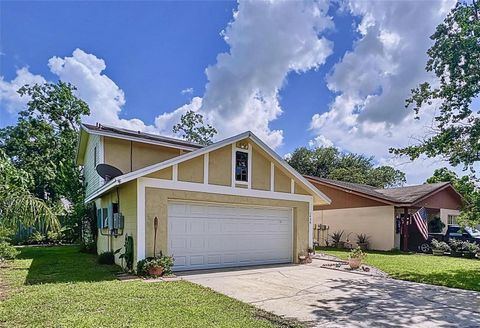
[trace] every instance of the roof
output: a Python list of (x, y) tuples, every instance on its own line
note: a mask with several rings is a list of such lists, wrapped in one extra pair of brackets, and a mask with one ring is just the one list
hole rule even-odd
[(410, 186), (389, 188), (377, 188), (373, 186), (362, 184), (346, 182), (336, 180), (321, 178), (310, 176), (304, 176), (310, 181), (349, 191), (358, 194), (372, 198), (385, 203), (395, 205), (412, 205), (427, 197), (437, 192), (449, 187), (453, 189), (456, 192), (449, 182), (445, 182)]
[(327, 203), (331, 203), (331, 201), (326, 195), (313, 185), (299, 173), (294, 169), (281, 157), (250, 131), (245, 132), (198, 149), (159, 163), (148, 166), (135, 171), (130, 172), (117, 177), (111, 180), (96, 191), (84, 201), (88, 202), (102, 195), (113, 188), (119, 185), (171, 166), (188, 160), (215, 150), (236, 142), (248, 138), (255, 142), (260, 148), (275, 159), (277, 163), (287, 170), (291, 174), (305, 185), (305, 187), (324, 202)]
[(179, 139), (153, 134), (143, 132), (108, 126), (100, 124), (93, 125), (84, 123), (82, 123), (82, 127), (86, 129), (89, 133), (121, 138), (128, 138), (140, 139), (144, 142), (165, 143), (169, 144), (173, 146), (180, 146), (197, 149), (204, 147), (204, 146), (199, 144)]

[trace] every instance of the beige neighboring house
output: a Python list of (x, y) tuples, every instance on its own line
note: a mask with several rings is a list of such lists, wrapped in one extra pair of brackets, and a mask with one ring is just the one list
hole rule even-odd
[[(133, 237), (135, 261), (154, 255), (154, 218), (159, 219), (156, 234), (156, 253), (172, 254), (175, 259), (174, 270), (186, 270), (297, 262), (299, 253), (313, 245), (313, 207), (329, 204), (329, 199), (251, 132), (246, 132), (205, 147), (181, 140), (100, 125), (82, 124), (77, 157), (77, 162), (83, 169), (86, 188), (86, 201), (95, 203), (99, 230), (97, 253), (123, 248), (126, 235)], [(97, 174), (96, 167), (100, 164), (109, 164), (119, 169), (123, 173), (107, 182)], [(121, 264), (117, 254), (116, 263)]]
[(441, 233), (445, 233), (449, 225), (457, 225), (456, 219), (462, 204), (462, 199), (449, 182), (442, 183), (426, 184), (403, 187), (379, 189), (371, 186), (314, 177), (306, 176), (304, 177), (332, 200), (330, 205), (314, 207), (314, 231), (315, 239), (323, 246), (333, 232), (343, 230), (344, 232), (343, 240), (347, 238), (355, 247), (358, 234), (367, 234), (370, 238), (370, 248), (378, 250), (405, 249), (416, 250), (418, 245), (423, 242), (415, 225), (411, 224), (404, 232), (408, 231), (407, 236), (401, 235), (400, 219), (417, 211), (422, 207), (426, 208), (429, 221), (437, 217), (446, 225)]

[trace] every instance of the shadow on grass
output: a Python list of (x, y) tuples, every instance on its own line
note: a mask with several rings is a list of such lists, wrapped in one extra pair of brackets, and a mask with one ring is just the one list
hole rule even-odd
[(25, 284), (30, 285), (49, 283), (86, 282), (114, 280), (115, 278), (114, 273), (120, 271), (119, 267), (112, 265), (101, 265), (97, 264), (95, 255), (91, 254), (81, 253), (78, 246), (56, 246), (52, 247), (25, 247), (20, 249), (21, 253), (18, 257), (19, 260), (32, 260), (25, 280)]

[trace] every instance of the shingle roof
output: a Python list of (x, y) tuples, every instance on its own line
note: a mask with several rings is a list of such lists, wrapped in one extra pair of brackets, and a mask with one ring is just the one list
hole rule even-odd
[(388, 188), (377, 188), (369, 185), (346, 182), (310, 176), (305, 176), (306, 178), (314, 181), (360, 193), (369, 196), (382, 200), (398, 204), (410, 204), (428, 195), (433, 192), (450, 184), (449, 182), (426, 184), (402, 187)]
[(126, 137), (144, 139), (142, 140), (148, 141), (159, 142), (169, 144), (173, 146), (178, 146), (189, 147), (195, 149), (205, 147), (199, 144), (179, 139), (167, 137), (159, 135), (125, 129), (98, 124), (94, 125), (83, 123), (81, 124), (88, 130), (92, 131), (93, 133), (97, 132), (102, 133), (107, 133), (121, 137), (121, 136)]
[(449, 182), (440, 182), (442, 183), (437, 183), (417, 185), (411, 186), (391, 188), (380, 189), (376, 189), (376, 191), (390, 198), (397, 200), (397, 202), (406, 203), (412, 203), (417, 200), (424, 197), (440, 188), (450, 184)]

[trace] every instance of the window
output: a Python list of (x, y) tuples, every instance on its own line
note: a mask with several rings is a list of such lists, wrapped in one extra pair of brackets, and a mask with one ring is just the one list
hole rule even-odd
[(247, 182), (248, 182), (248, 153), (246, 152), (240, 151), (236, 151), (235, 162), (235, 177), (236, 181)]
[(457, 215), (448, 215), (448, 225), (458, 225), (457, 222)]
[(95, 145), (94, 150), (94, 168), (96, 168), (97, 164), (97, 148)]

